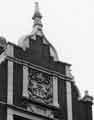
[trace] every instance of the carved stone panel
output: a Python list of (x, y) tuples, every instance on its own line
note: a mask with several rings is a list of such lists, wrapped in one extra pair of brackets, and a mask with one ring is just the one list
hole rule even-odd
[(29, 82), (28, 87), (29, 99), (40, 102), (47, 104), (52, 104), (53, 102), (53, 83), (51, 82), (54, 82), (50, 79), (51, 77), (49, 75), (39, 71), (35, 70), (29, 69)]

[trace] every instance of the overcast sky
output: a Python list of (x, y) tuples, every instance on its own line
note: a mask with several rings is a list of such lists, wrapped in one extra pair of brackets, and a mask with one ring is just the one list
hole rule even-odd
[[(85, 90), (89, 90), (90, 95), (94, 96), (94, 0), (37, 0), (35, 1), (39, 1), (40, 6), (40, 10), (43, 16), (43, 23), (44, 27), (43, 27), (45, 35), (50, 42), (54, 45), (58, 53), (59, 57), (61, 61), (67, 62), (72, 64), (72, 72), (75, 77), (76, 84), (80, 89), (82, 96)], [(32, 17), (34, 10), (34, 4), (35, 0), (0, 0), (0, 35), (5, 37), (7, 40), (15, 43), (24, 35), (29, 34), (32, 30), (32, 26), (33, 20), (32, 22)]]

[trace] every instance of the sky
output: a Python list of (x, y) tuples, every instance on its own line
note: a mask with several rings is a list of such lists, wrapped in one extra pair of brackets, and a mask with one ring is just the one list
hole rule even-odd
[[(45, 35), (49, 41), (53, 44), (57, 51), (59, 56), (60, 61), (67, 62), (71, 64), (72, 64), (71, 70), (73, 75), (75, 79), (74, 79), (79, 89), (82, 96), (84, 95), (84, 90), (88, 90), (90, 95), (94, 96), (94, 68), (93, 70), (94, 64), (94, 53), (93, 55), (94, 49), (94, 0), (36, 0), (0, 0), (0, 36), (4, 36), (7, 40), (17, 44), (17, 41), (23, 36), (31, 33), (32, 31), (32, 27), (33, 23), (32, 18), (34, 10), (34, 2), (38, 1), (40, 6), (40, 10), (43, 16), (42, 23), (43, 21), (43, 30)], [(93, 107), (93, 112), (94, 110), (94, 105)]]

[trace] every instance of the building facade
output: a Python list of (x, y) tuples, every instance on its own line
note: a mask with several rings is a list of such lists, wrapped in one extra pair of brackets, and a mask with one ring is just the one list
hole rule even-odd
[(35, 6), (35, 10), (34, 14), (32, 18), (34, 22), (33, 24), (33, 28), (32, 33), (26, 36), (22, 37), (22, 39), (18, 41), (18, 45), (12, 44), (14, 43), (7, 42), (5, 38), (1, 37), (0, 38), (0, 120), (92, 120), (92, 97), (88, 95), (88, 94), (87, 90), (83, 98), (80, 98), (80, 94), (78, 89), (74, 82), (73, 77), (70, 71), (71, 64), (59, 61), (57, 53), (55, 49), (51, 44), (46, 38), (42, 30), (43, 26), (41, 19), (42, 19), (42, 16), (39, 10), (38, 3), (36, 3)]

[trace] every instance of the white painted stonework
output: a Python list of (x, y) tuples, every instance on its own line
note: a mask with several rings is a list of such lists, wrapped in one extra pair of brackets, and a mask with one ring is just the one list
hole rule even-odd
[(68, 120), (72, 120), (72, 100), (71, 87), (71, 82), (69, 81), (67, 81), (66, 84), (67, 97), (67, 114)]
[(29, 83), (28, 76), (29, 75), (28, 71), (29, 73), (28, 68), (27, 66), (23, 66), (23, 96), (28, 97), (28, 89), (27, 91), (28, 87), (28, 81)]
[(14, 46), (10, 44), (7, 45), (6, 53), (8, 56), (13, 57), (14, 57)]
[(66, 71), (66, 76), (68, 77), (72, 77), (70, 66), (67, 66), (65, 67)]
[[(8, 90), (7, 97), (7, 103), (9, 104), (13, 104), (13, 62), (9, 61), (8, 61), (8, 88), (7, 92)], [(14, 50), (13, 45), (8, 44), (7, 46), (6, 53), (8, 56), (13, 57), (14, 57)]]
[(13, 104), (13, 62), (9, 61), (8, 62), (8, 88), (7, 92), (8, 90), (7, 97), (7, 103), (9, 104)]
[(58, 100), (58, 78), (54, 76), (53, 77), (53, 105), (57, 107), (59, 107)]
[(12, 110), (8, 108), (7, 111), (7, 120), (13, 120), (13, 111)]

